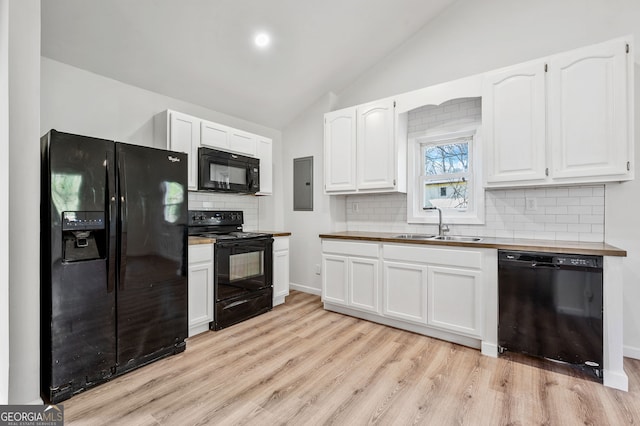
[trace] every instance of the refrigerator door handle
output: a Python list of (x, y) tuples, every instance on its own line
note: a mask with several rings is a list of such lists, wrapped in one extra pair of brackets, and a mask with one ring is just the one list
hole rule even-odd
[(119, 271), (118, 288), (123, 291), (126, 273), (127, 261), (127, 215), (127, 195), (126, 174), (125, 169), (126, 165), (125, 160), (125, 154), (122, 152), (118, 152), (118, 192), (119, 198), (118, 202), (119, 206), (119, 239), (120, 243), (119, 250)]
[(107, 292), (110, 293), (114, 291), (116, 278), (115, 276), (116, 266), (116, 223), (113, 218), (114, 214), (113, 210), (116, 204), (115, 185), (115, 176), (110, 168), (113, 164), (113, 151), (107, 151), (105, 157), (105, 173), (106, 177), (105, 200), (105, 204), (107, 211), (105, 227), (107, 234), (107, 286)]

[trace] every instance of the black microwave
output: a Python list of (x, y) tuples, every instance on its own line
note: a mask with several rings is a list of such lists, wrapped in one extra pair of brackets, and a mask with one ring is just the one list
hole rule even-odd
[(259, 192), (260, 187), (259, 182), (259, 159), (217, 150), (201, 147), (198, 151), (198, 190), (204, 190), (235, 193), (254, 193)]

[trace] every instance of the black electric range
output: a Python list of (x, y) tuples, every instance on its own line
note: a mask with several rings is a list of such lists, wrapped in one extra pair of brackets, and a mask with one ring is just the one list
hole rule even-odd
[(207, 237), (214, 239), (214, 320), (210, 325), (211, 330), (218, 330), (259, 315), (272, 309), (273, 304), (272, 273), (272, 249), (273, 239), (271, 234), (243, 231), (244, 216), (242, 211), (189, 211), (189, 235)]

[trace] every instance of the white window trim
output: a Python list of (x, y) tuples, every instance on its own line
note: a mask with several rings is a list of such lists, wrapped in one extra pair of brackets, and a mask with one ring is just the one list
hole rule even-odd
[(471, 138), (470, 147), (470, 165), (472, 180), (472, 202), (470, 208), (465, 211), (455, 211), (447, 209), (442, 211), (443, 223), (450, 224), (484, 224), (484, 188), (482, 178), (481, 131), (480, 121), (464, 121), (432, 129), (423, 133), (412, 134), (408, 139), (407, 218), (408, 223), (431, 224), (438, 224), (438, 211), (424, 211), (421, 204), (422, 191), (422, 181), (420, 173), (422, 163), (421, 152), (421, 144), (429, 143), (459, 138)]

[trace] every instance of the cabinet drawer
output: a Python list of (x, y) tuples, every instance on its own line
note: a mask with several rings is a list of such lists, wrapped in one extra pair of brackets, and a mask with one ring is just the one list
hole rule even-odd
[(331, 240), (323, 240), (322, 247), (324, 253), (332, 253), (365, 257), (379, 257), (379, 244), (377, 243), (344, 242)]
[(189, 259), (188, 260), (189, 264), (201, 262), (213, 262), (213, 244), (200, 244), (198, 245), (190, 245), (188, 252)]
[(275, 237), (273, 243), (273, 249), (274, 251), (287, 250), (289, 249), (289, 238), (287, 237)]
[(464, 267), (469, 268), (482, 268), (482, 256), (481, 252), (467, 249), (442, 248), (426, 247), (415, 247), (415, 245), (397, 245), (385, 244), (383, 247), (383, 256), (385, 260), (396, 260), (401, 261)]

